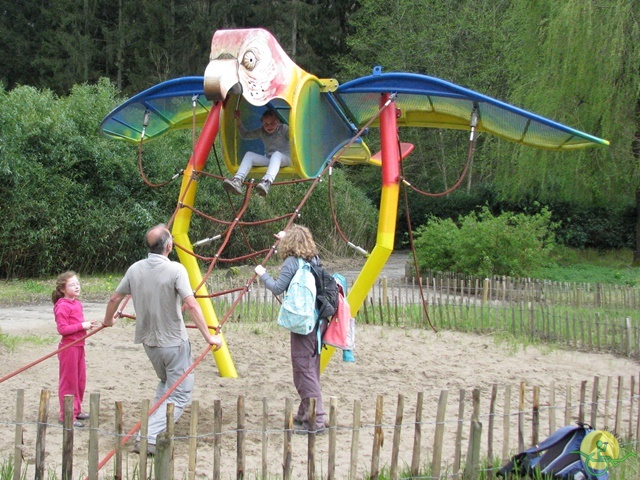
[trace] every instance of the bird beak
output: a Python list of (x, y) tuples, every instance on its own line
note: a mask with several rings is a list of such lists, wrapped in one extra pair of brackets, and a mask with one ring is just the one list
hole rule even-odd
[(242, 93), (242, 87), (239, 80), (238, 70), (239, 66), (236, 58), (219, 58), (211, 60), (205, 70), (204, 77), (204, 92), (207, 99), (214, 102), (224, 101), (229, 93), (238, 94)]

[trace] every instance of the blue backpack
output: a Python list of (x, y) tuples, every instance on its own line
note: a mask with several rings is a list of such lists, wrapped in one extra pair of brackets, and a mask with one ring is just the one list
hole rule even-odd
[(312, 273), (310, 263), (298, 258), (298, 263), (299, 267), (292, 279), (284, 296), (277, 320), (278, 324), (294, 333), (306, 335), (312, 332), (316, 326), (318, 318), (316, 307), (316, 284), (315, 279)]
[(581, 444), (586, 435), (594, 430), (590, 425), (577, 422), (577, 426), (566, 426), (559, 429), (539, 444), (513, 456), (510, 461), (499, 470), (495, 475), (507, 479), (543, 478), (548, 479), (570, 479), (579, 478), (593, 480), (608, 480), (609, 476), (607, 471), (595, 471), (587, 468), (580, 453)]

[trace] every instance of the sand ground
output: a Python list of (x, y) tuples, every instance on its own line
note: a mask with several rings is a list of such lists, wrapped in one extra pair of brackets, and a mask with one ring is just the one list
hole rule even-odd
[[(558, 427), (562, 424), (565, 388), (571, 386), (576, 399), (581, 381), (593, 382), (594, 376), (632, 376), (638, 374), (638, 362), (605, 354), (584, 353), (541, 347), (520, 347), (498, 342), (493, 337), (458, 333), (357, 325), (356, 363), (342, 362), (340, 352), (333, 356), (321, 379), (326, 412), (332, 397), (336, 397), (338, 427), (336, 457), (336, 478), (347, 478), (351, 450), (354, 401), (360, 401), (362, 408), (358, 455), (359, 479), (371, 468), (373, 429), (377, 397), (383, 396), (383, 430), (385, 438), (379, 464), (389, 465), (399, 395), (405, 399), (400, 440), (400, 466), (411, 464), (417, 394), (423, 393), (422, 463), (429, 462), (432, 454), (437, 403), (442, 391), (448, 391), (443, 460), (450, 463), (453, 456), (460, 389), (466, 389), (465, 419), (469, 419), (471, 390), (482, 389), (481, 411), (488, 412), (488, 397), (493, 384), (500, 385), (496, 413), (503, 411), (504, 385), (512, 385), (511, 411), (516, 411), (520, 381), (540, 388), (543, 403), (552, 381), (556, 384), (558, 409), (547, 410), (557, 415)], [(247, 429), (245, 447), (246, 475), (259, 476), (261, 470), (263, 399), (268, 401), (269, 443), (267, 461), (271, 479), (282, 473), (284, 409), (287, 398), (296, 398), (290, 365), (288, 331), (266, 322), (247, 324), (226, 324), (224, 332), (239, 378), (221, 378), (210, 354), (197, 366), (193, 399), (199, 402), (197, 478), (210, 478), (213, 470), (213, 402), (220, 400), (223, 412), (223, 425), (221, 469), (225, 478), (236, 478), (237, 405), (239, 396), (244, 396)], [(89, 338), (86, 347), (88, 382), (84, 406), (88, 411), (90, 394), (100, 394), (100, 459), (114, 447), (114, 403), (122, 401), (126, 431), (139, 420), (142, 400), (153, 399), (157, 380), (141, 346), (133, 344), (134, 324), (124, 321)], [(6, 458), (13, 453), (17, 389), (25, 389), (25, 426), (23, 455), (32, 475), (35, 458), (36, 423), (41, 389), (51, 392), (46, 464), (48, 471), (60, 472), (62, 431), (57, 422), (57, 360), (55, 356), (0, 384), (0, 456)], [(12, 352), (2, 352), (2, 375), (6, 375), (56, 349), (58, 340), (50, 304), (0, 308), (0, 331), (7, 335), (35, 335), (45, 338), (40, 344), (25, 343)], [(176, 425), (175, 478), (187, 478), (190, 409)], [(307, 478), (307, 436), (293, 435), (293, 478)], [(85, 429), (76, 430), (74, 478), (86, 473), (89, 432)], [(329, 436), (316, 438), (316, 464), (318, 475), (327, 475)], [(104, 303), (84, 303), (86, 319), (102, 319)], [(194, 359), (207, 347), (197, 331), (190, 329)], [(131, 475), (139, 458), (126, 447), (125, 461)], [(496, 431), (494, 451), (501, 453), (502, 431)], [(517, 447), (515, 423), (511, 431), (510, 449)], [(544, 437), (547, 414), (543, 413), (542, 432)], [(464, 421), (464, 439), (468, 436), (468, 420)], [(113, 469), (111, 462), (105, 468), (105, 474)]]

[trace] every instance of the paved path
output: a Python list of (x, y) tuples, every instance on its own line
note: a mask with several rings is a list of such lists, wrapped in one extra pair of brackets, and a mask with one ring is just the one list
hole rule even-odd
[[(411, 252), (401, 251), (403, 252), (395, 252), (391, 254), (379, 277), (386, 277), (390, 279), (405, 278), (405, 265), (411, 258)], [(351, 282), (356, 278), (365, 262), (364, 258), (358, 267), (353, 267), (343, 270), (338, 271)]]

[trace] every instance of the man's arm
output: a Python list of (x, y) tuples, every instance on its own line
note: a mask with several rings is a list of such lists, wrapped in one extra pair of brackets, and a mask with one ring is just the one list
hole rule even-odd
[(107, 305), (104, 319), (102, 323), (103, 326), (108, 327), (115, 325), (116, 320), (114, 317), (119, 307), (121, 302), (125, 296), (124, 294), (120, 294), (116, 292), (110, 298)]
[(218, 335), (212, 335), (207, 324), (200, 306), (195, 297), (192, 295), (183, 299), (183, 303), (191, 318), (194, 322), (205, 340), (211, 345), (218, 347), (218, 348), (222, 346), (222, 338)]

